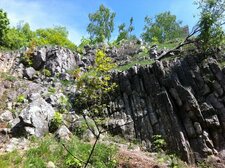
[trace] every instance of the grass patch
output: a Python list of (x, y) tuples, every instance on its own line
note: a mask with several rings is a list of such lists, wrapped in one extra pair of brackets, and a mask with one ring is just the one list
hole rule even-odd
[(158, 48), (160, 49), (164, 49), (164, 48), (168, 49), (172, 49), (176, 47), (176, 45), (177, 47), (179, 43), (178, 42), (176, 43), (166, 43), (158, 44)]
[(22, 156), (18, 151), (14, 151), (3, 155), (0, 155), (0, 167), (3, 168), (9, 168), (16, 167), (14, 168), (18, 167), (19, 168), (19, 165), (22, 161)]
[(134, 61), (129, 63), (122, 66), (119, 66), (115, 69), (121, 71), (125, 71), (136, 65), (145, 66), (146, 65), (150, 65), (155, 62), (153, 61), (155, 60), (143, 60), (139, 61)]
[(164, 42), (164, 43), (157, 44), (159, 49), (164, 49), (164, 48), (168, 49), (172, 49), (178, 46), (184, 39), (180, 38), (178, 38), (173, 40), (172, 40)]
[(13, 76), (8, 74), (9, 73), (4, 72), (0, 72), (0, 79), (7, 80), (12, 82), (16, 80), (16, 77)]
[[(33, 139), (31, 144), (36, 144), (34, 148), (31, 148), (22, 154), (17, 151), (11, 152), (0, 156), (0, 167), (9, 168), (13, 167), (34, 168), (45, 168), (48, 162), (50, 161), (54, 163), (56, 167), (70, 168), (74, 167), (78, 168), (83, 167), (83, 163), (79, 160), (86, 161), (88, 157), (91, 150), (92, 145), (88, 143), (84, 143), (75, 136), (69, 141), (65, 142), (65, 144), (70, 152), (80, 160), (76, 159), (67, 152), (60, 143), (56, 141), (52, 135), (48, 135), (41, 139)], [(103, 144), (97, 144), (96, 150), (95, 150), (90, 161), (91, 167), (102, 168), (114, 168), (117, 163), (115, 159), (116, 154), (117, 150), (115, 147), (111, 146), (109, 147)]]

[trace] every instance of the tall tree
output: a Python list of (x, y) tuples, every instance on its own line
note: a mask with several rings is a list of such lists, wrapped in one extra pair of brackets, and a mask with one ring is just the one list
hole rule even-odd
[(29, 24), (27, 23), (20, 22), (17, 26), (9, 29), (8, 30), (6, 34), (4, 39), (5, 43), (4, 46), (11, 49), (18, 49), (22, 47), (28, 46), (28, 45), (32, 39), (33, 39), (35, 35), (33, 31), (30, 28)]
[(129, 26), (126, 30), (126, 26), (125, 23), (122, 23), (122, 24), (118, 26), (119, 34), (116, 41), (118, 42), (124, 39), (135, 38), (135, 37), (131, 35), (133, 34), (131, 34), (134, 29), (133, 22), (133, 17), (131, 17), (130, 20)]
[(164, 41), (170, 40), (176, 38), (183, 37), (184, 33), (184, 31), (182, 27), (181, 26), (181, 21), (177, 21), (176, 16), (171, 14), (170, 12), (165, 12), (157, 15), (156, 15), (154, 20), (148, 16), (145, 17), (145, 22), (144, 31), (141, 36), (143, 40), (147, 42), (151, 42), (157, 38), (157, 42), (158, 41), (161, 43), (166, 42)]
[(87, 30), (90, 35), (91, 40), (94, 41), (99, 42), (103, 42), (106, 38), (109, 42), (109, 40), (114, 29), (114, 23), (115, 13), (110, 11), (110, 9), (105, 7), (104, 5), (100, 5), (99, 9), (94, 13), (90, 13), (88, 17), (89, 17), (90, 22), (87, 28)]
[(128, 37), (128, 31), (125, 29), (126, 27), (125, 23), (122, 23), (122, 24), (118, 26), (119, 34), (116, 41), (118, 42), (124, 39), (127, 39)]
[(2, 10), (1, 8), (0, 11), (0, 45), (3, 45), (4, 44), (3, 40), (7, 30), (8, 30), (9, 26), (9, 19), (7, 17), (7, 13)]
[(195, 2), (198, 5), (198, 9), (200, 9), (200, 18), (197, 26), (200, 32), (198, 39), (200, 41), (200, 45), (203, 50), (204, 51), (221, 46), (225, 41), (224, 31), (222, 27), (223, 24), (225, 24), (224, 17), (225, 19), (225, 0), (200, 0)]
[(130, 18), (130, 23), (128, 29), (129, 35), (131, 35), (132, 31), (134, 31), (133, 21), (133, 17)]

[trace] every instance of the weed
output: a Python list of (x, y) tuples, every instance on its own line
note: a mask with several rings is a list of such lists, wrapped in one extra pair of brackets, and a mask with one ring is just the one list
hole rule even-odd
[(25, 97), (25, 95), (21, 95), (23, 94), (19, 95), (18, 96), (16, 100), (17, 103), (24, 103)]
[(71, 107), (71, 105), (69, 101), (68, 97), (64, 96), (61, 96), (59, 99), (59, 106), (60, 104), (59, 110), (61, 113), (65, 113), (68, 112), (68, 111)]
[(42, 71), (45, 76), (50, 77), (52, 75), (50, 71), (51, 70), (45, 69), (42, 70)]
[(35, 50), (36, 46), (36, 42), (32, 40), (30, 44), (29, 43), (29, 47), (27, 51), (22, 55), (21, 60), (26, 66), (30, 66), (29, 67), (33, 65), (33, 54)]
[(53, 94), (56, 93), (56, 88), (50, 86), (48, 89), (48, 92), (53, 93)]
[(17, 78), (13, 76), (8, 74), (9, 73), (4, 72), (0, 72), (0, 79), (8, 80), (9, 81), (14, 82), (16, 79)]
[(153, 147), (154, 149), (153, 150), (160, 152), (160, 151), (164, 151), (166, 146), (166, 142), (161, 135), (154, 135), (152, 136), (153, 142)]
[(50, 132), (54, 132), (62, 125), (63, 119), (62, 114), (59, 112), (55, 112), (54, 116), (51, 122), (50, 126), (49, 130), (50, 128)]

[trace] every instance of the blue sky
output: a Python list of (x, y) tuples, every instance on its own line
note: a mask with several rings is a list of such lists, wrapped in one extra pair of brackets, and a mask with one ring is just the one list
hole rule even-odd
[(118, 25), (124, 22), (128, 24), (130, 17), (134, 17), (134, 25), (135, 29), (134, 33), (139, 36), (143, 30), (144, 24), (144, 17), (147, 15), (154, 17), (155, 15), (165, 11), (171, 11), (171, 13), (177, 16), (178, 20), (183, 21), (183, 25), (189, 25), (190, 29), (195, 25), (197, 18), (192, 16), (197, 15), (197, 7), (193, 4), (194, 0), (157, 0), (159, 1), (151, 0), (0, 0), (0, 7), (7, 12), (12, 26), (15, 26), (20, 21), (28, 22), (33, 30), (40, 28), (53, 27), (54, 25), (58, 25), (67, 27), (69, 34), (70, 39), (78, 45), (82, 36), (88, 37), (86, 30), (86, 28), (89, 22), (88, 18), (88, 14), (96, 11), (101, 3), (110, 8), (114, 12), (116, 12), (115, 25), (115, 30), (112, 36), (114, 39), (118, 34)]

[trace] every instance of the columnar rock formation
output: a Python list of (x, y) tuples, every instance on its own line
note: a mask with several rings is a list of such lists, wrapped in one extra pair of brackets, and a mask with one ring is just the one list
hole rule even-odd
[(140, 140), (147, 146), (151, 145), (150, 141), (153, 135), (161, 134), (166, 139), (170, 149), (179, 154), (182, 158), (190, 163), (212, 154), (216, 154), (225, 146), (225, 97), (225, 67), (222, 71), (215, 59), (210, 59), (203, 61), (199, 61), (198, 57), (189, 56), (181, 60), (176, 60), (171, 63), (165, 62), (155, 62), (152, 66), (144, 67), (134, 67), (127, 71), (115, 74), (115, 79), (119, 87), (114, 100), (111, 104), (110, 112), (115, 118), (108, 124), (114, 127), (121, 124), (125, 125), (121, 129), (117, 129), (115, 133), (120, 133), (126, 137), (131, 138), (132, 135)]

